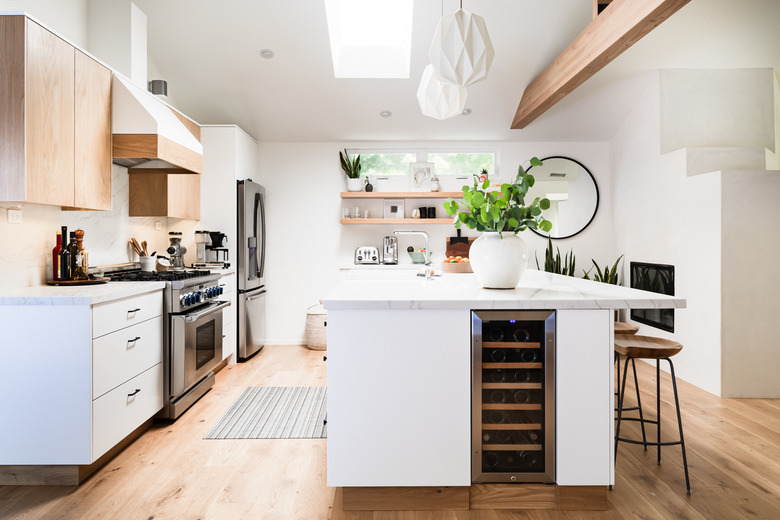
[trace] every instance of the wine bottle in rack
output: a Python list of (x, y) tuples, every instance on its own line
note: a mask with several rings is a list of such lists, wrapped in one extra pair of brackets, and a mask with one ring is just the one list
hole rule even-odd
[(520, 357), (521, 361), (527, 363), (536, 362), (538, 358), (538, 354), (537, 349), (522, 349), (520, 352)]
[(527, 342), (530, 338), (530, 334), (528, 330), (523, 328), (517, 328), (513, 333), (513, 340), (516, 342)]
[(504, 333), (503, 328), (495, 326), (491, 326), (487, 331), (485, 336), (489, 342), (500, 342), (504, 341)]
[(531, 382), (531, 372), (527, 370), (516, 370), (513, 374), (513, 380), (516, 382)]
[(487, 378), (488, 382), (497, 383), (506, 381), (506, 375), (504, 371), (500, 369), (492, 370), (487, 371)]
[(491, 391), (489, 395), (489, 403), (504, 403), (508, 400), (506, 394), (503, 390), (497, 389)]
[(527, 390), (522, 389), (516, 390), (513, 394), (513, 399), (515, 403), (521, 404), (530, 403), (531, 401), (531, 394)]
[(539, 466), (540, 461), (540, 457), (538, 452), (528, 451), (518, 451), (516, 454), (517, 458), (522, 466), (528, 468), (533, 468)]
[(500, 363), (506, 361), (506, 354), (505, 349), (486, 349), (486, 352), (489, 353), (489, 361), (496, 363)]
[(494, 424), (501, 424), (506, 422), (507, 418), (505, 412), (498, 410), (491, 410), (487, 415), (487, 422)]
[(491, 469), (497, 467), (500, 461), (498, 453), (490, 451), (483, 453), (483, 466)]

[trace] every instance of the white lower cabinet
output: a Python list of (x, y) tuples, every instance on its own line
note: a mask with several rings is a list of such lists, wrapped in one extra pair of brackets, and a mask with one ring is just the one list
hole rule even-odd
[(92, 457), (94, 461), (161, 409), (163, 405), (162, 370), (162, 363), (158, 363), (130, 380), (122, 384), (93, 401), (92, 408), (93, 425), (92, 432)]
[[(0, 350), (7, 370), (0, 384), (0, 465), (31, 466), (58, 465), (64, 468), (90, 465), (160, 410), (163, 404), (163, 328), (161, 283), (147, 287), (134, 283), (129, 297), (111, 299), (111, 286), (91, 286), (83, 288), (49, 288), (42, 298), (7, 298), (0, 303), (0, 329), (4, 330)], [(127, 295), (129, 286), (117, 284), (117, 291)]]
[(231, 305), (224, 309), (223, 314), (223, 359), (227, 359), (232, 354), (237, 353), (236, 336), (236, 326), (237, 302), (235, 288), (235, 273), (227, 273), (222, 276), (220, 283), (223, 287), (224, 293), (220, 296), (220, 300), (230, 301)]

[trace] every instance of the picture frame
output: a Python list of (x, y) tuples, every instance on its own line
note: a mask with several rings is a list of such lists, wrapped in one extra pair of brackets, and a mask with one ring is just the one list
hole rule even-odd
[(384, 199), (384, 219), (403, 219), (405, 214), (405, 203), (403, 199)]
[(431, 191), (431, 180), (434, 176), (434, 162), (415, 162), (410, 164), (410, 191), (415, 192), (427, 192)]

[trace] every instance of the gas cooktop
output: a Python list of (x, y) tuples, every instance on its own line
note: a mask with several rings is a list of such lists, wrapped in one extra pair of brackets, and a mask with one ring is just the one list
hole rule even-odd
[(107, 272), (104, 274), (112, 279), (112, 281), (176, 281), (207, 276), (212, 273), (207, 270), (185, 270), (175, 271), (171, 270), (165, 271), (154, 271), (150, 272), (138, 270), (131, 270), (127, 271)]

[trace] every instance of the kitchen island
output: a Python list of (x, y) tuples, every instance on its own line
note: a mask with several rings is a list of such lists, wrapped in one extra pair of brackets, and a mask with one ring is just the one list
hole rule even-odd
[[(328, 486), (343, 487), (344, 507), (356, 509), (387, 509), (388, 502), (397, 504), (398, 510), (411, 509), (418, 498), (427, 508), (462, 509), (469, 509), (469, 487), (473, 506), (476, 486), (472, 486), (472, 385), (471, 310), (555, 310), (555, 486), (536, 486), (542, 488), (585, 487), (604, 497), (607, 486), (614, 482), (613, 449), (613, 310), (628, 308), (684, 308), (685, 299), (529, 270), (514, 290), (490, 290), (481, 288), (472, 274), (449, 274), (427, 279), (402, 271), (395, 278), (348, 280), (341, 281), (323, 302), (328, 313)], [(479, 484), (488, 495), (495, 486), (512, 486), (520, 492), (529, 485), (509, 484)], [(429, 492), (432, 497), (452, 496), (453, 503), (437, 504), (425, 497)], [(408, 493), (397, 493), (399, 488), (415, 488), (421, 492), (407, 502)]]

